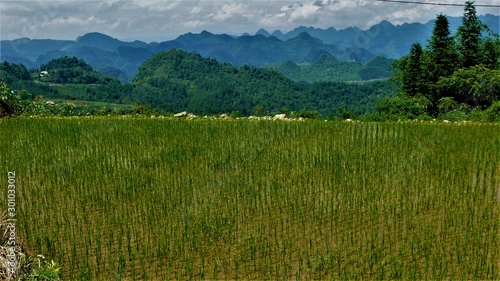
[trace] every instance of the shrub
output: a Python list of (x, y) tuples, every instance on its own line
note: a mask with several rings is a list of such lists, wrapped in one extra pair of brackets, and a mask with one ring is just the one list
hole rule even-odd
[(428, 99), (422, 96), (413, 97), (409, 97), (405, 95), (400, 95), (394, 98), (387, 98), (383, 100), (376, 105), (376, 114), (373, 116), (386, 120), (411, 120), (416, 119), (420, 116), (426, 115), (427, 109), (430, 103)]
[(498, 102), (492, 104), (484, 113), (484, 118), (485, 116), (486, 121), (493, 122), (500, 121), (500, 101), (496, 101)]

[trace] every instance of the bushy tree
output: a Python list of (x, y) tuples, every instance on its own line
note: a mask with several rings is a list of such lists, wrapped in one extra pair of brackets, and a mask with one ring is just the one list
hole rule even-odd
[(23, 109), (22, 99), (20, 94), (13, 91), (7, 87), (6, 83), (0, 83), (0, 117), (11, 116), (16, 115), (22, 113)]
[(427, 118), (427, 109), (430, 103), (428, 99), (423, 96), (410, 97), (403, 94), (401, 94), (393, 98), (387, 98), (380, 101), (376, 106), (376, 112), (373, 116), (374, 121), (387, 120), (413, 120), (419, 118)]
[(499, 69), (500, 71), (500, 41), (498, 37), (499, 36), (490, 36), (492, 37), (485, 38), (482, 45), (481, 52), (481, 58), (482, 64), (486, 67), (490, 69)]
[(33, 115), (37, 115), (42, 114), (46, 111), (43, 105), (40, 101), (30, 99), (30, 96), (25, 90), (21, 91), (12, 91), (4, 82), (0, 84), (0, 118), (10, 116), (17, 116), (22, 114)]
[(0, 75), (4, 80), (5, 78), (9, 84), (15, 80), (29, 80), (31, 79), (30, 74), (27, 68), (22, 64), (17, 65), (19, 64), (10, 63), (6, 61), (4, 61), (4, 62), (0, 64)]
[(494, 102), (500, 100), (500, 70), (491, 70), (482, 65), (478, 65), (465, 69), (458, 70), (449, 77), (442, 78), (438, 83), (438, 91), (442, 96), (451, 97), (456, 101), (460, 103), (464, 103), (470, 106), (482, 108), (488, 107)]

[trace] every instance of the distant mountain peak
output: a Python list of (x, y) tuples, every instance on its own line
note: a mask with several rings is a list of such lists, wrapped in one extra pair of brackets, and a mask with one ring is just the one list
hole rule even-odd
[(205, 36), (210, 36), (214, 35), (214, 34), (206, 30), (203, 30), (200, 34), (200, 35)]
[(302, 41), (306, 42), (317, 43), (322, 42), (321, 40), (316, 38), (312, 36), (307, 32), (304, 31), (300, 33), (295, 37), (288, 40), (286, 41)]
[(84, 44), (84, 43), (95, 40), (105, 40), (120, 41), (110, 36), (97, 32), (91, 32), (81, 36), (80, 36), (76, 39), (76, 43)]
[(113, 51), (123, 45), (123, 42), (110, 36), (97, 32), (91, 32), (77, 38), (76, 42), (77, 44), (100, 48), (100, 49)]
[(270, 37), (271, 35), (268, 31), (262, 28), (258, 30), (255, 34), (256, 35), (261, 35), (266, 37)]
[(388, 27), (394, 27), (394, 25), (390, 22), (386, 20), (382, 20), (379, 24), (385, 27), (387, 26)]
[(277, 30), (273, 32), (272, 35), (273, 36), (278, 38), (282, 38), (284, 34), (279, 30)]

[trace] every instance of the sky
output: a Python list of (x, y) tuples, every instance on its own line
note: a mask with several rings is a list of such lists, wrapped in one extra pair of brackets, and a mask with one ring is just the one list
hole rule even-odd
[[(444, 6), (382, 2), (375, 0), (255, 0), (176, 0), (169, 1), (161, 0), (118, 0), (88, 1), (64, 0), (55, 1), (49, 0), (28, 1), (24, 0), (7, 1), (0, 0), (0, 40), (10, 40), (19, 38), (44, 39), (63, 39), (74, 40), (79, 36), (92, 32), (100, 32), (125, 41), (141, 40), (146, 42), (171, 40), (186, 32), (199, 33), (204, 30), (218, 34), (224, 33), (235, 35), (246, 33), (253, 34), (261, 28), (271, 31), (280, 30), (285, 33), (299, 26), (342, 29), (352, 26), (366, 29), (386, 19), (396, 25), (408, 22), (426, 22), (435, 18), (441, 12), (450, 16), (462, 16), (464, 7)], [(463, 4), (466, 0), (408, 0), (418, 2)], [(477, 14), (500, 14), (500, 8), (477, 7)], [(499, 5), (498, 0), (476, 0), (476, 4)]]

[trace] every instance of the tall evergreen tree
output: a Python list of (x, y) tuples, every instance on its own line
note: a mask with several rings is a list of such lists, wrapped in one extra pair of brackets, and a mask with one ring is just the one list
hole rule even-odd
[(458, 57), (453, 39), (450, 35), (449, 23), (447, 18), (444, 14), (439, 14), (436, 19), (431, 39), (428, 43), (429, 57), (428, 56), (429, 76), (430, 82), (435, 83), (442, 77), (448, 77), (456, 70)]
[(425, 92), (424, 87), (425, 83), (424, 78), (424, 52), (422, 46), (418, 43), (414, 43), (411, 47), (409, 56), (405, 58), (405, 62), (403, 67), (402, 80), (403, 78), (402, 88), (405, 93), (411, 97), (416, 96)]
[(500, 71), (500, 41), (497, 35), (497, 38), (492, 38), (490, 37), (485, 39), (482, 45), (482, 52), (481, 50), (482, 56), (481, 63), (485, 66), (490, 69), (499, 69)]
[(481, 62), (481, 55), (480, 51), (481, 47), (481, 34), (483, 26), (476, 13), (476, 9), (473, 1), (467, 1), (465, 5), (464, 12), (462, 19), (462, 26), (459, 27), (458, 32), (459, 45), (458, 47), (460, 54), (461, 66), (467, 68), (477, 65)]

